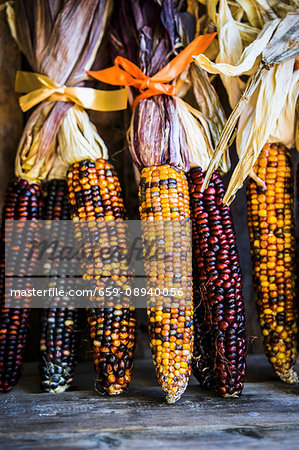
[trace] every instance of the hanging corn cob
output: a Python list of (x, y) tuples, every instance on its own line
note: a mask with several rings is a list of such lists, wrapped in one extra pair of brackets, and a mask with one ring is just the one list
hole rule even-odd
[[(140, 211), (145, 238), (150, 237), (150, 230), (162, 230), (158, 221), (174, 221), (188, 221), (190, 217), (188, 187), (185, 173), (189, 168), (189, 151), (198, 136), (205, 149), (207, 145), (201, 134), (197, 113), (177, 97), (173, 98), (176, 92), (174, 86), (166, 83), (180, 75), (190, 62), (190, 55), (197, 51), (205, 50), (213, 39), (213, 35), (198, 38), (180, 56), (165, 67), (169, 60), (183, 45), (184, 38), (192, 38), (192, 18), (189, 14), (181, 13), (181, 7), (176, 11), (176, 2), (157, 2), (132, 0), (128, 2), (121, 1), (112, 21), (111, 36), (117, 57), (113, 68), (89, 74), (102, 81), (112, 84), (133, 86), (132, 93), (134, 97), (132, 122), (128, 133), (129, 149), (134, 162), (141, 171), (141, 176), (139, 189)], [(183, 260), (186, 254), (184, 237), (177, 237), (176, 248), (172, 247), (173, 239), (167, 240), (167, 235), (161, 231), (160, 237), (167, 247), (172, 248), (171, 259), (168, 266), (159, 265), (157, 261), (151, 263), (146, 261), (145, 266), (149, 287), (166, 285), (171, 272), (175, 282), (182, 277), (184, 284), (185, 306), (172, 307), (176, 302), (180, 303), (178, 298), (172, 298), (168, 307), (159, 306), (159, 298), (148, 298), (149, 331), (151, 342), (152, 354), (158, 380), (165, 394), (167, 402), (172, 403), (180, 398), (187, 386), (191, 370), (191, 360), (193, 345), (193, 309), (191, 303), (191, 273), (184, 273), (186, 266)], [(180, 24), (184, 37), (180, 36), (174, 23)], [(203, 152), (202, 160), (208, 156)], [(177, 261), (181, 258), (181, 266)]]
[[(199, 167), (193, 167), (189, 174), (190, 207), (193, 228), (194, 302), (194, 351), (192, 363), (192, 370), (202, 387), (216, 390), (225, 397), (236, 397), (241, 394), (245, 376), (246, 365), (245, 361), (246, 351), (244, 313), (244, 305), (242, 295), (242, 282), (236, 240), (229, 207), (223, 205), (224, 185), (218, 173), (214, 172), (208, 187), (205, 191), (201, 192), (204, 179), (204, 171)], [(189, 76), (199, 110), (207, 123), (208, 127), (203, 128), (202, 134), (208, 141), (212, 140), (215, 145), (225, 124), (225, 116), (217, 95), (208, 78), (207, 74), (199, 67), (191, 65), (189, 71)], [(227, 172), (229, 168), (228, 154), (224, 153), (221, 163), (221, 172)], [(198, 159), (195, 164), (207, 170), (208, 161)], [(201, 144), (201, 148), (197, 148), (197, 154), (202, 154), (205, 145)]]
[[(16, 0), (13, 4), (7, 3), (8, 20), (13, 36), (35, 73), (18, 72), (16, 79), (16, 92), (25, 93), (20, 99), (20, 106), (24, 112), (36, 106), (28, 120), (19, 145), (16, 161), (16, 174), (31, 180), (58, 179), (64, 178), (70, 165), (85, 158), (96, 159), (102, 155), (106, 156), (106, 147), (89, 121), (88, 115), (83, 108), (98, 110), (122, 109), (126, 108), (126, 94), (124, 90), (109, 94), (82, 87), (82, 82), (88, 78), (83, 68), (90, 68), (102, 39), (105, 27), (110, 15), (112, 4), (112, 0), (87, 0), (83, 2), (71, 0), (58, 6), (51, 1), (31, 2)], [(33, 16), (39, 18), (35, 22), (29, 19)], [(25, 28), (29, 33), (23, 33)], [(110, 108), (110, 99), (113, 104)]]
[[(94, 363), (100, 384), (104, 390), (111, 395), (120, 394), (127, 389), (131, 379), (133, 368), (136, 326), (136, 313), (134, 308), (124, 307), (129, 301), (124, 294), (120, 294), (117, 307), (107, 307), (107, 297), (103, 296), (95, 298), (101, 307), (88, 309), (88, 318)], [(69, 196), (72, 219), (76, 221), (122, 221), (126, 218), (120, 185), (113, 166), (104, 159), (97, 159), (96, 161), (86, 160), (75, 163), (68, 172), (68, 178)], [(128, 268), (119, 262), (114, 262), (106, 259), (104, 266), (99, 255), (91, 267), (85, 266), (85, 277), (94, 277), (98, 278), (96, 282), (98, 290), (118, 286), (121, 293), (126, 291)], [(117, 236), (107, 236), (108, 227), (99, 228), (98, 245), (102, 248), (115, 245), (123, 246), (121, 231), (119, 226)], [(114, 275), (110, 279), (109, 274)], [(96, 271), (100, 265), (101, 269)], [(126, 237), (124, 228), (124, 237)]]
[(284, 381), (292, 384), (298, 381), (297, 374), (292, 370), (298, 356), (297, 343), (297, 327), (298, 313), (296, 304), (295, 267), (295, 234), (294, 211), (294, 181), (291, 157), (289, 152), (282, 144), (266, 144), (260, 154), (253, 168), (255, 174), (265, 183), (266, 189), (260, 186), (253, 180), (249, 180), (247, 186), (247, 202), (248, 224), (253, 266), (253, 280), (255, 291), (257, 308), (265, 344), (266, 353), (277, 375)]
[(204, 174), (201, 169), (195, 168), (190, 171), (189, 183), (193, 229), (193, 241), (196, 288), (194, 321), (195, 329), (195, 344), (192, 368), (194, 374), (204, 388), (216, 388), (220, 394), (226, 397), (238, 397), (242, 392), (246, 368), (245, 359), (246, 353), (244, 307), (242, 295), (242, 282), (235, 235), (229, 207), (223, 205), (224, 185), (219, 175), (215, 171), (208, 187), (202, 194), (201, 190), (204, 179)]
[[(0, 293), (1, 297), (0, 314), (0, 391), (9, 392), (17, 382), (21, 374), (23, 366), (24, 352), (29, 330), (29, 321), (30, 309), (21, 307), (29, 300), (24, 297), (20, 300), (20, 308), (16, 308), (6, 307), (5, 300), (9, 300), (5, 295), (5, 288), (8, 296), (12, 286), (16, 290), (16, 282), (12, 283), (13, 279), (5, 278), (5, 274), (12, 270), (12, 274), (19, 273), (20, 278), (22, 275), (22, 265), (20, 268), (20, 257), (18, 253), (18, 249), (13, 242), (9, 230), (5, 234), (5, 221), (16, 220), (20, 221), (29, 220), (37, 220), (41, 219), (42, 196), (40, 184), (29, 184), (27, 180), (16, 177), (16, 180), (10, 183), (7, 189), (4, 202), (0, 240), (1, 252), (1, 268)], [(11, 257), (9, 268), (5, 268), (5, 257), (4, 238), (7, 246), (12, 241), (14, 253)], [(19, 227), (20, 233), (22, 232), (21, 227)], [(13, 261), (14, 267), (11, 266)]]
[[(298, 35), (298, 13), (292, 13), (281, 20), (269, 6), (273, 19), (266, 23), (262, 20), (261, 31), (251, 45), (246, 48), (235, 65), (214, 64), (202, 55), (196, 58), (198, 64), (210, 72), (219, 73), (225, 77), (237, 77), (250, 70), (254, 75), (232, 113), (222, 133), (202, 188), (206, 187), (212, 172), (217, 166), (222, 153), (226, 147), (233, 129), (240, 116), (237, 137), (237, 148), (240, 160), (233, 174), (223, 203), (230, 202), (248, 174), (252, 178), (248, 183), (247, 194), (248, 218), (253, 266), (253, 277), (258, 311), (267, 355), (278, 376), (287, 383), (295, 383), (298, 379), (293, 369), (298, 352), (297, 341), (297, 313), (295, 279), (294, 240), (293, 182), (292, 165), (289, 153), (285, 147), (291, 148), (294, 144), (295, 134), (295, 110), (299, 80), (298, 71), (294, 70), (295, 57), (299, 54)], [(262, 64), (254, 66), (260, 55), (262, 55)], [(234, 51), (228, 47), (226, 53)], [(229, 10), (227, 3), (226, 8), (226, 14)]]
[[(163, 288), (168, 287), (167, 280), (168, 276), (180, 284), (186, 304), (190, 307), (182, 306), (165, 308), (159, 307), (148, 307), (147, 311), (149, 322), (150, 343), (158, 380), (166, 396), (166, 400), (171, 404), (179, 399), (187, 386), (191, 370), (190, 361), (192, 352), (193, 330), (193, 310), (191, 306), (191, 288), (192, 284), (190, 274), (184, 272), (185, 262), (188, 252), (188, 239), (182, 235), (175, 235), (173, 228), (168, 226), (159, 233), (153, 234), (165, 242), (165, 246), (171, 253), (170, 263), (151, 261), (145, 263), (146, 272), (152, 279), (147, 284), (148, 289)], [(167, 221), (176, 220), (189, 220), (190, 216), (188, 186), (186, 178), (183, 172), (170, 165), (166, 165), (147, 167), (142, 170), (139, 189), (140, 209), (141, 221), (163, 220)], [(146, 232), (147, 227), (144, 223), (144, 238), (149, 241), (151, 228)], [(149, 303), (154, 302), (151, 297)]]
[[(42, 310), (41, 317), (40, 361), (41, 389), (46, 392), (64, 392), (71, 385), (75, 368), (78, 339), (78, 310), (67, 308), (49, 308)], [(59, 180), (55, 179), (46, 184), (46, 197), (44, 202), (43, 215), (43, 220), (51, 221), (56, 220), (61, 220), (66, 221), (70, 219), (69, 209), (67, 195), (67, 185), (65, 180)], [(56, 240), (59, 238), (65, 246), (73, 244), (73, 237), (65, 222), (61, 227), (58, 223), (58, 230), (51, 224), (51, 239)], [(63, 289), (61, 282), (64, 276), (69, 274), (69, 261), (65, 262), (59, 262), (55, 268), (60, 280), (59, 288)], [(51, 287), (55, 287), (55, 279), (51, 278)], [(51, 268), (53, 272), (53, 263)]]

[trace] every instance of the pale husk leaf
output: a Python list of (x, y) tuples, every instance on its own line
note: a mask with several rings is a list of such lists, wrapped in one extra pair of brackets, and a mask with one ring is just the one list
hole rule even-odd
[[(243, 110), (240, 119), (237, 137), (237, 146), (240, 159), (233, 173), (223, 201), (229, 204), (233, 199), (238, 189), (242, 187), (244, 181), (251, 172), (254, 164), (262, 148), (266, 144), (273, 129), (275, 129), (276, 124), (286, 100), (292, 80), (294, 60), (288, 60), (283, 63), (276, 65), (268, 71), (264, 73), (263, 77), (256, 91), (249, 99), (249, 105), (252, 101), (251, 107)], [(259, 184), (264, 185), (260, 180)], [(241, 117), (244, 113), (244, 118)]]
[(261, 29), (264, 23), (264, 18), (261, 9), (258, 5), (258, 2), (254, 0), (237, 0), (237, 1), (244, 10), (246, 13), (249, 22), (251, 26)]
[(25, 178), (31, 182), (35, 182), (46, 177), (52, 166), (55, 157), (54, 155), (56, 142), (54, 140), (49, 151), (44, 158), (40, 159), (38, 158), (40, 135), (43, 124), (53, 105), (49, 103), (47, 105), (39, 105), (30, 116), (26, 124), (21, 137), (18, 148), (15, 160), (15, 176)]
[(58, 133), (58, 143), (57, 152), (62, 163), (66, 168), (78, 161), (86, 159), (96, 160), (96, 159), (101, 158), (108, 159), (108, 151), (104, 142), (98, 133), (95, 126), (91, 122), (87, 113), (81, 108), (77, 106), (74, 106), (68, 110), (63, 120)]
[(233, 133), (235, 129), (236, 124), (240, 116), (244, 110), (247, 106), (248, 100), (254, 93), (261, 80), (266, 69), (262, 66), (258, 71), (252, 78), (248, 84), (242, 96), (233, 110), (226, 123), (216, 147), (208, 168), (206, 174), (204, 182), (202, 186), (202, 191), (207, 187), (214, 171), (219, 167), (221, 159), (224, 153), (228, 148), (230, 144), (230, 140)]
[[(243, 50), (241, 35), (236, 25), (226, 0), (220, 0), (220, 4), (217, 27), (218, 31), (219, 47), (219, 53), (216, 59), (216, 63), (225, 63), (233, 65), (236, 65), (240, 59)], [(243, 92), (245, 85), (239, 78), (226, 77), (224, 74), (220, 74), (223, 83), (227, 91), (231, 107), (234, 107)]]
[[(190, 79), (192, 83), (194, 95), (197, 102), (198, 108), (203, 115), (208, 124), (214, 147), (217, 144), (226, 121), (226, 117), (218, 96), (208, 77), (207, 73), (199, 66), (191, 63), (189, 72), (190, 74)], [(220, 164), (221, 172), (226, 173), (230, 168), (230, 163), (228, 151), (223, 153)]]
[(185, 132), (187, 144), (189, 151), (189, 156), (190, 168), (195, 167), (201, 167), (203, 171), (206, 171), (211, 157), (213, 153), (212, 145), (208, 123), (200, 112), (178, 97), (176, 99), (176, 106), (181, 123)]
[(291, 82), (286, 99), (281, 112), (279, 116), (275, 126), (270, 135), (267, 142), (271, 143), (275, 143), (279, 142), (286, 146), (289, 150), (295, 146), (296, 126), (296, 105), (298, 101), (299, 89), (299, 70), (293, 71)]
[(267, 23), (266, 23), (263, 29), (255, 41), (247, 47), (244, 50), (237, 64), (233, 65), (225, 63), (215, 63), (211, 61), (204, 55), (199, 55), (194, 58), (197, 64), (198, 64), (210, 73), (219, 74), (231, 77), (238, 76), (245, 74), (249, 75), (256, 70), (256, 66), (257, 60), (261, 55), (266, 46), (270, 40), (275, 30), (280, 23), (280, 19), (276, 19)]
[(289, 13), (280, 23), (277, 28), (271, 40), (267, 46), (263, 51), (263, 62), (266, 64), (277, 64), (287, 59), (293, 58), (299, 55), (299, 11), (293, 13)]

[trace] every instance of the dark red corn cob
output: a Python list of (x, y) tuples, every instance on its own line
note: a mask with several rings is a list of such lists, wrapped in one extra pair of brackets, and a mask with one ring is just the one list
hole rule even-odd
[[(46, 308), (42, 310), (41, 325), (40, 352), (40, 365), (41, 389), (46, 392), (62, 392), (69, 388), (72, 382), (76, 361), (78, 338), (77, 327), (78, 329), (78, 310), (69, 308)], [(43, 212), (43, 219), (52, 221), (55, 220), (65, 221), (70, 220), (70, 215), (67, 194), (67, 184), (65, 180), (58, 180), (54, 179), (47, 183), (45, 188), (46, 194)], [(70, 274), (70, 261), (59, 261), (51, 266), (51, 273), (56, 273), (59, 279), (51, 278), (51, 287), (55, 287), (59, 280), (59, 289), (69, 290), (71, 280), (68, 280), (68, 287), (65, 286), (65, 279), (62, 277)], [(72, 228), (65, 222), (58, 224), (58, 230), (52, 222), (51, 227), (51, 239), (61, 241), (62, 245), (67, 246), (73, 246)], [(58, 297), (56, 300), (61, 304), (64, 300)]]
[(223, 206), (222, 200), (225, 192), (223, 183), (218, 173), (214, 172), (208, 188), (202, 193), (200, 192), (204, 179), (204, 174), (200, 168), (190, 170), (189, 178), (191, 209), (191, 214), (193, 225), (194, 284), (195, 288), (194, 309), (194, 349), (192, 369), (194, 374), (202, 386), (207, 389), (214, 388), (224, 397), (238, 397), (242, 392), (246, 368), (245, 358), (246, 354), (244, 307), (242, 295), (242, 283), (239, 260), (236, 244), (236, 240), (229, 206)]
[[(36, 184), (30, 184), (24, 179), (18, 178), (9, 184), (6, 192), (2, 216), (2, 221), (0, 241), (1, 251), (0, 296), (1, 294), (0, 317), (0, 391), (9, 392), (17, 382), (22, 372), (25, 346), (27, 339), (29, 327), (29, 318), (30, 310), (27, 308), (16, 308), (5, 308), (5, 257), (4, 236), (9, 244), (10, 238), (9, 233), (5, 234), (4, 228), (6, 220), (37, 220), (41, 219), (42, 207), (42, 194), (40, 185)], [(22, 263), (19, 263), (20, 257), (18, 249), (16, 247), (14, 262), (20, 265), (18, 268), (18, 273), (22, 274)], [(9, 292), (10, 280), (9, 277), (6, 281), (7, 292)], [(22, 303), (26, 302), (26, 298), (22, 298)], [(14, 284), (13, 289), (17, 286)]]

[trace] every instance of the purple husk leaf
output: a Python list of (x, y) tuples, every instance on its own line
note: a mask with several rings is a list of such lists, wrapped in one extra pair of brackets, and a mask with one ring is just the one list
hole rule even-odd
[[(146, 75), (152, 76), (164, 67), (175, 55), (179, 47), (183, 48), (178, 30), (175, 24), (175, 18), (181, 11), (176, 9), (178, 2), (171, 0), (161, 0), (157, 1), (149, 0), (119, 0), (118, 7), (113, 13), (110, 38), (115, 56), (119, 54), (134, 62)], [(163, 95), (160, 95), (140, 101), (134, 110), (132, 119), (133, 133), (132, 142), (129, 142), (129, 148), (132, 158), (139, 169), (148, 166), (159, 165), (167, 163), (185, 171), (189, 171), (189, 157), (185, 133), (177, 111), (174, 99)], [(135, 97), (140, 94), (136, 89), (131, 89)], [(188, 23), (187, 17), (184, 17), (184, 23)]]
[(175, 104), (175, 100), (171, 97), (159, 95), (149, 99), (141, 100), (137, 105), (133, 113), (133, 142), (129, 142), (129, 148), (132, 158), (139, 169), (146, 167), (164, 164), (170, 164), (184, 171), (189, 171), (189, 164), (188, 151), (185, 133), (180, 121)]
[[(59, 84), (77, 86), (87, 79), (84, 67), (95, 47), (102, 37), (104, 26), (105, 8), (110, 0), (70, 0), (66, 2), (58, 0), (15, 0), (16, 14), (16, 28), (20, 49), (25, 55), (33, 71), (47, 75)], [(37, 161), (41, 160), (50, 148), (55, 138), (65, 113), (73, 105), (70, 103), (56, 102), (43, 123)], [(32, 127), (27, 130), (28, 135), (33, 132), (34, 122), (29, 119)], [(45, 107), (49, 102), (45, 102)]]

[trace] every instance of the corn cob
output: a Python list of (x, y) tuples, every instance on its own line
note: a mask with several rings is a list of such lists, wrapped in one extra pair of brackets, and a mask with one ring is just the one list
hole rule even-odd
[(204, 179), (204, 174), (200, 168), (190, 170), (189, 182), (192, 220), (193, 224), (193, 251), (195, 296), (194, 301), (194, 341), (194, 352), (192, 364), (193, 373), (204, 388), (215, 388), (223, 397), (238, 397), (242, 392), (246, 368), (245, 358), (246, 352), (244, 312), (244, 307), (242, 295), (242, 282), (235, 235), (229, 207), (223, 205), (222, 200), (225, 192), (223, 183), (218, 173), (214, 172), (208, 188), (204, 192), (200, 192)]
[(247, 185), (247, 205), (248, 223), (253, 269), (253, 280), (255, 292), (257, 309), (264, 340), (265, 351), (276, 373), (283, 381), (292, 384), (298, 381), (297, 375), (293, 369), (298, 353), (297, 344), (297, 325), (298, 313), (296, 303), (295, 280), (296, 276), (295, 261), (294, 191), (291, 156), (283, 145), (266, 144), (259, 156), (253, 170), (266, 186), (265, 190), (250, 178)]
[[(40, 365), (41, 389), (46, 392), (62, 392), (69, 388), (72, 382), (76, 361), (77, 346), (78, 310), (67, 308), (47, 308), (42, 310), (41, 323), (40, 354)], [(69, 220), (70, 218), (67, 194), (67, 183), (63, 180), (54, 179), (46, 184), (46, 196), (44, 204), (43, 215), (43, 220)], [(59, 231), (57, 232), (51, 223), (51, 238), (63, 240), (64, 245), (72, 245), (73, 237), (65, 222), (59, 225)], [(63, 280), (62, 276), (69, 273), (68, 268), (70, 263), (68, 260), (66, 268), (64, 262), (58, 261), (58, 267), (53, 267), (59, 277), (59, 290), (64, 288), (62, 284)], [(55, 287), (55, 279), (50, 285)], [(58, 298), (60, 304), (62, 299)]]
[[(128, 303), (128, 299), (122, 296), (115, 307), (108, 307), (107, 298), (98, 296), (96, 299), (101, 307), (88, 309), (88, 318), (94, 363), (99, 381), (104, 391), (112, 395), (120, 394), (127, 389), (132, 376), (136, 326), (136, 313), (134, 308), (125, 307)], [(84, 220), (91, 221), (123, 221), (125, 214), (120, 185), (113, 166), (103, 159), (99, 159), (95, 161), (86, 160), (75, 163), (68, 172), (69, 199), (71, 208), (71, 216), (73, 220), (78, 221)], [(112, 277), (98, 277), (96, 283), (99, 290), (108, 286), (119, 286), (123, 292), (128, 281), (126, 271), (121, 272), (122, 268), (119, 262), (113, 264), (107, 259), (104, 266), (99, 256), (95, 263), (102, 266), (101, 275), (106, 271), (108, 275), (112, 273)], [(98, 242), (101, 247), (113, 245), (121, 245), (118, 241), (118, 236), (107, 236), (108, 227), (104, 227), (102, 233), (99, 232)], [(93, 266), (86, 266), (84, 278), (96, 277), (97, 273)]]
[[(17, 382), (22, 373), (23, 365), (24, 352), (29, 330), (29, 319), (30, 309), (21, 307), (26, 302), (26, 298), (22, 296), (22, 305), (20, 304), (20, 308), (6, 308), (4, 303), (5, 301), (5, 264), (4, 233), (5, 221), (10, 220), (37, 220), (41, 218), (42, 195), (40, 185), (34, 184), (30, 184), (24, 179), (18, 178), (9, 184), (6, 192), (2, 216), (1, 238), (1, 268), (0, 293), (1, 297), (0, 322), (0, 390), (6, 392), (10, 391)], [(16, 247), (15, 253), (14, 264), (19, 264), (20, 256)], [(8, 243), (12, 240), (8, 229), (5, 238)], [(8, 293), (10, 288), (10, 278), (6, 279), (6, 288)], [(12, 272), (22, 274), (22, 266), (20, 266)], [(16, 288), (16, 280), (12, 288)]]
[[(193, 343), (192, 281), (188, 274), (181, 273), (184, 258), (186, 258), (186, 243), (183, 238), (177, 237), (171, 252), (171, 258), (169, 263), (155, 261), (146, 263), (146, 275), (150, 277), (148, 287), (155, 286), (154, 279), (158, 276), (157, 286), (166, 287), (167, 277), (171, 277), (183, 290), (184, 295), (189, 296), (186, 300), (185, 306), (171, 307), (171, 303), (176, 299), (171, 299), (169, 307), (148, 307), (147, 311), (149, 322), (149, 331), (153, 360), (158, 380), (165, 394), (168, 403), (173, 403), (178, 400), (186, 389), (191, 371), (191, 360)], [(183, 172), (165, 163), (166, 165), (147, 167), (142, 170), (139, 190), (140, 208), (139, 206), (141, 221), (176, 221), (190, 219), (188, 186), (186, 178)], [(161, 236), (166, 249), (172, 237)]]

